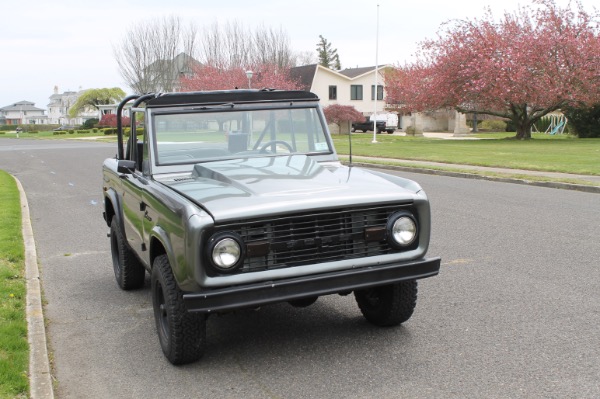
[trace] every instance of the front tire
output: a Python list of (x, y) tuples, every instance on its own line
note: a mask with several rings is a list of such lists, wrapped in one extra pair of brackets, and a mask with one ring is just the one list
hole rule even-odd
[(124, 239), (119, 224), (114, 216), (111, 222), (111, 250), (114, 272), (117, 283), (122, 290), (131, 290), (143, 287), (145, 278), (145, 270), (143, 266)]
[(160, 344), (165, 357), (174, 365), (179, 365), (194, 362), (201, 358), (206, 348), (206, 315), (199, 313), (192, 313), (188, 312), (183, 301), (183, 294), (177, 285), (171, 270), (167, 255), (161, 255), (156, 258), (153, 265), (151, 277), (151, 287), (155, 321)]
[(411, 280), (389, 285), (354, 291), (356, 301), (364, 317), (371, 323), (378, 326), (396, 326), (410, 319), (415, 309), (417, 297), (417, 282), (415, 280)]

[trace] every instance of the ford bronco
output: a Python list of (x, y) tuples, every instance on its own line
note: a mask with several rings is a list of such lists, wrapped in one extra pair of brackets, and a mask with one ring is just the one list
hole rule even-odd
[[(395, 326), (410, 319), (417, 301), (417, 280), (437, 275), (441, 258), (425, 258), (430, 238), (430, 213), (428, 197), (416, 182), (379, 172), (340, 164), (317, 96), (309, 92), (265, 90), (220, 91), (137, 95), (126, 97), (117, 108), (117, 155), (103, 163), (104, 219), (108, 224), (114, 274), (121, 290), (143, 288), (146, 271), (150, 274), (152, 303), (160, 346), (167, 359), (175, 365), (199, 360), (206, 348), (206, 323), (208, 315), (282, 302), (299, 307), (309, 306), (323, 295), (352, 293), (365, 319), (378, 326)], [(122, 123), (125, 106), (129, 106), (131, 126), (126, 131)]]

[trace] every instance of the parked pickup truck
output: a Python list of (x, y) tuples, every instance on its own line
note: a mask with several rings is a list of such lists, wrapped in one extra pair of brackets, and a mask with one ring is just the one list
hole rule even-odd
[[(124, 98), (117, 110), (117, 156), (103, 161), (104, 218), (108, 226), (114, 274), (119, 287), (124, 290), (143, 288), (146, 271), (150, 274), (152, 303), (160, 347), (171, 364), (183, 364), (198, 360), (207, 348), (206, 325), (208, 315), (282, 302), (298, 307), (309, 306), (323, 295), (352, 293), (365, 319), (378, 326), (394, 326), (409, 320), (417, 303), (417, 280), (439, 274), (440, 257), (426, 258), (431, 229), (429, 201), (423, 189), (413, 181), (372, 170), (343, 166), (336, 155), (317, 95), (301, 91), (239, 90), (137, 95)], [(131, 128), (144, 121), (142, 136), (130, 135), (124, 144), (123, 108), (130, 104)]]
[(398, 127), (398, 115), (391, 113), (378, 113), (374, 119), (373, 115), (366, 117), (364, 121), (354, 122), (352, 124), (352, 132), (359, 131), (365, 132), (369, 131), (373, 131), (373, 120), (376, 119), (377, 133), (381, 133), (385, 130), (388, 134), (392, 134)]

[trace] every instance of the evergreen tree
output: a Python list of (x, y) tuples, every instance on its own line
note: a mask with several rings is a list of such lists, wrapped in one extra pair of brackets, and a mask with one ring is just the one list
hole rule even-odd
[(319, 35), (320, 40), (317, 44), (317, 48), (316, 49), (318, 54), (319, 64), (325, 67), (336, 70), (340, 70), (341, 66), (337, 49), (332, 49), (332, 45), (321, 35)]

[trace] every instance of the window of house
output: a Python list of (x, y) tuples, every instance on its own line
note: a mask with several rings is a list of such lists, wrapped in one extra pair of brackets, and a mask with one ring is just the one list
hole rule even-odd
[[(383, 100), (383, 86), (381, 85), (377, 85), (377, 100)], [(371, 100), (374, 100), (374, 85), (371, 85)]]
[(363, 86), (361, 85), (351, 85), (351, 100), (362, 100), (363, 98)]
[(330, 85), (329, 88), (329, 100), (336, 100), (337, 98), (337, 86), (333, 85)]

